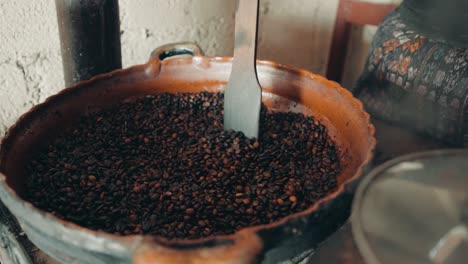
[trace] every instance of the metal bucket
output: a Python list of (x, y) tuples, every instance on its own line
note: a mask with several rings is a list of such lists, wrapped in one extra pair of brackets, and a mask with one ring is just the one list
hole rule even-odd
[(359, 187), (353, 204), (352, 227), (354, 239), (359, 250), (366, 263), (378, 264), (393, 263), (443, 263), (447, 264), (466, 263), (468, 256), (468, 192), (468, 162), (468, 150), (436, 150), (405, 155), (387, 162), (374, 169), (366, 176)]

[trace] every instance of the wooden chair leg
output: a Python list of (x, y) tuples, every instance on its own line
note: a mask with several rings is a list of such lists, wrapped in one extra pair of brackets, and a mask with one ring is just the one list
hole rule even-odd
[(349, 0), (341, 0), (339, 3), (336, 20), (333, 33), (330, 51), (329, 52), (329, 60), (327, 70), (327, 78), (340, 83), (343, 75), (345, 61), (347, 53), (347, 48), (351, 32), (351, 24), (347, 20), (347, 14), (349, 11), (350, 4)]

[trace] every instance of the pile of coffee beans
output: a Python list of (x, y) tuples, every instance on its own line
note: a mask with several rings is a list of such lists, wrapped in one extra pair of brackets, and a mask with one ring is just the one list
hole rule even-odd
[(311, 117), (304, 114), (272, 112), (262, 108), (261, 132), (258, 140), (246, 138), (241, 132), (223, 131), (223, 95), (219, 93), (199, 93), (195, 94), (166, 94), (136, 98), (109, 109), (100, 111), (81, 118), (74, 129), (65, 132), (54, 141), (38, 151), (27, 167), (30, 177), (28, 185), (28, 200), (41, 209), (51, 212), (61, 218), (89, 228), (123, 235), (136, 234), (155, 234), (169, 239), (182, 238), (192, 239), (221, 234), (230, 234), (244, 227), (270, 223), (295, 212), (305, 210), (337, 186), (336, 178), (341, 169), (336, 147), (327, 134), (325, 127)]

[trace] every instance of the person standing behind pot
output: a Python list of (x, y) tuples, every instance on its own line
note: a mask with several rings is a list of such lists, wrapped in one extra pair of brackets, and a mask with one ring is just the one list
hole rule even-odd
[(377, 118), (392, 122), (427, 135), (437, 140), (456, 146), (468, 146), (468, 104), (467, 100), (468, 78), (468, 0), (405, 0), (398, 8), (386, 17), (379, 27), (373, 40), (368, 58), (363, 72), (351, 91), (360, 99), (371, 114)]

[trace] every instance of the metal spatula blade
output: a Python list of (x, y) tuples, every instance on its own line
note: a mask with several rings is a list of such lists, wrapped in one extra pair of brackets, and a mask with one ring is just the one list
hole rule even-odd
[(258, 138), (261, 101), (261, 88), (257, 79), (256, 66), (256, 47), (258, 20), (259, 0), (239, 0), (239, 3), (236, 15), (235, 30), (235, 41), (234, 56), (232, 70), (224, 95), (224, 126), (225, 130), (234, 130), (243, 132), (248, 137), (253, 137)]

